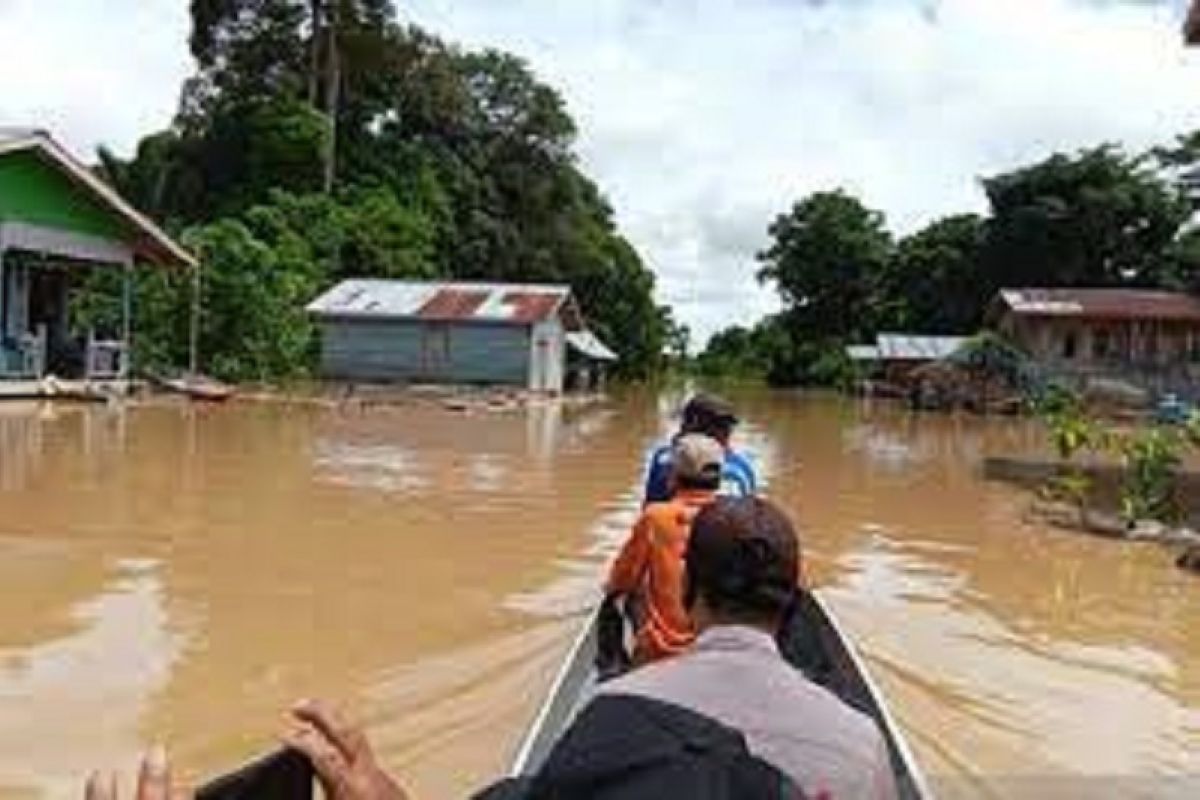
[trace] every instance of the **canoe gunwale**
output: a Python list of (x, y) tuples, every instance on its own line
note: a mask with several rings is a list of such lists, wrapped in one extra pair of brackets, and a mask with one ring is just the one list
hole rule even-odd
[[(872, 676), (861, 655), (825, 602), (814, 594), (815, 605), (826, 624), (852, 664), (857, 677), (861, 681), (872, 704), (872, 715), (879, 725), (889, 747), (894, 753), (897, 760), (903, 765), (904, 777), (911, 785), (915, 798), (931, 800), (934, 796), (914, 754), (905, 737), (899, 724), (884, 699), (884, 694)], [(903, 776), (897, 775), (898, 780)]]
[[(511, 777), (529, 776), (548, 753), (557, 737), (569, 722), (569, 715), (578, 703), (593, 669), (597, 616), (594, 612), (583, 625), (558, 671), (555, 679), (525, 734), (514, 758), (510, 772)], [(865, 698), (872, 706), (868, 712), (876, 721), (892, 756), (894, 770), (900, 800), (931, 800), (934, 796), (900, 727), (884, 701), (884, 696), (866, 668), (865, 663), (825, 602), (813, 591), (813, 606), (820, 619), (815, 620), (834, 641), (824, 646), (838, 649), (854, 674), (849, 677), (859, 683)]]
[(586, 680), (587, 670), (591, 670), (598, 607), (591, 611), (574, 640), (558, 670), (552, 683), (527, 730), (515, 755), (510, 773), (511, 777), (519, 777), (529, 771), (542, 739), (550, 732), (547, 727), (554, 716), (563, 716), (563, 713), (555, 714), (565, 704), (573, 705), (580, 687), (574, 688), (568, 684), (580, 682), (575, 680), (576, 674), (582, 671)]

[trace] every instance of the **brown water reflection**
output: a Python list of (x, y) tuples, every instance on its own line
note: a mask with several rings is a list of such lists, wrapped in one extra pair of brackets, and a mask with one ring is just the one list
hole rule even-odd
[[(340, 697), (368, 721), (383, 753), (424, 797), (457, 797), (501, 768), (595, 589), (596, 577), (636, 509), (635, 466), (643, 450), (666, 429), (674, 395), (642, 392), (589, 408), (537, 407), (521, 413), (467, 416), (434, 409), (327, 409), (263, 405), (204, 410), (170, 405), (129, 410), (0, 406), (0, 703), (0, 796), (63, 795), (91, 765), (128, 762), (146, 742), (165, 738), (191, 776), (235, 763), (271, 743), (279, 709), (301, 695)], [(1200, 585), (1170, 565), (1167, 553), (1053, 532), (1022, 520), (1026, 499), (1009, 487), (981, 482), (976, 469), (980, 454), (1035, 448), (1038, 432), (1021, 423), (921, 416), (823, 398), (753, 392), (737, 397), (749, 420), (743, 438), (769, 476), (770, 491), (803, 519), (812, 575), (826, 587), (875, 666), (931, 772), (950, 775), (965, 793), (1012, 794), (1013, 776), (1165, 775), (1200, 771), (1200, 638), (1194, 625)]]

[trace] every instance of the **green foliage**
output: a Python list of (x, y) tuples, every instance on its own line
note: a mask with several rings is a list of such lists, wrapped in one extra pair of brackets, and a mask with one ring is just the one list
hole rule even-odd
[(691, 357), (691, 330), (689, 326), (676, 321), (669, 307), (660, 307), (660, 313), (664, 330), (665, 354), (674, 363), (680, 365), (687, 365)]
[(790, 370), (794, 361), (791, 338), (782, 319), (776, 315), (764, 319), (750, 329), (740, 326), (731, 326), (713, 335), (697, 360), (698, 369), (704, 374), (716, 377), (730, 377), (764, 380), (773, 385), (786, 385), (792, 382)]
[(878, 326), (881, 330), (914, 331), (931, 334), (955, 334), (978, 329), (982, 321), (983, 310), (996, 289), (982, 272), (987, 240), (987, 225), (981, 217), (969, 213), (937, 220), (925, 228), (901, 240), (875, 281), (876, 306), (879, 314)]
[(1103, 431), (1093, 419), (1088, 416), (1079, 405), (1070, 405), (1047, 417), (1051, 441), (1059, 458), (1065, 462), (1072, 462), (1079, 452), (1100, 450), (1105, 439)]
[(1170, 524), (1178, 521), (1182, 514), (1176, 491), (1177, 471), (1182, 461), (1181, 452), (1186, 440), (1179, 431), (1156, 426), (1143, 429), (1118, 439), (1118, 447), (1123, 459), (1125, 469), (1121, 498), (1122, 518), (1130, 525), (1142, 520), (1151, 520)]
[(1031, 166), (983, 181), (992, 211), (988, 249), (989, 269), (996, 283), (1021, 286), (1155, 286), (1163, 281), (1164, 256), (1190, 211), (1182, 196), (1159, 177), (1148, 159), (1130, 157), (1114, 146), (1101, 146), (1072, 156), (1059, 154)]
[(765, 361), (760, 344), (756, 339), (756, 332), (741, 326), (731, 326), (713, 335), (698, 360), (698, 367), (702, 373), (710, 376), (747, 377), (765, 378), (770, 365)]
[[(1003, 287), (1124, 286), (1200, 287), (1200, 233), (1180, 232), (1191, 211), (1183, 196), (1164, 179), (1147, 157), (1131, 157), (1116, 147), (1104, 146), (1069, 155), (1059, 153), (1041, 162), (983, 181), (991, 209), (987, 218), (965, 213), (938, 220), (893, 245), (882, 216), (843, 191), (819, 192), (800, 201), (769, 225), (770, 245), (760, 256), (760, 279), (775, 283), (785, 308), (781, 318), (792, 341), (771, 371), (785, 383), (829, 382), (843, 376), (838, 363), (844, 344), (873, 341), (877, 333), (895, 331), (923, 334), (966, 334), (983, 325), (987, 304)], [(1006, 357), (989, 366), (1010, 372), (1026, 389), (1037, 390), (1032, 374), (1016, 375), (1013, 360)], [(1190, 140), (1189, 163), (1200, 165), (1200, 133)]]
[[(145, 137), (130, 162), (101, 151), (100, 170), (135, 205), (206, 246), (205, 347), (210, 369), (233, 377), (291, 373), (310, 366), (311, 331), (260, 295), (266, 290), (287, 298), (299, 308), (334, 281), (347, 277), (478, 279), (569, 283), (595, 332), (620, 354), (619, 371), (636, 378), (659, 369), (670, 323), (653, 299), (654, 277), (617, 229), (611, 211), (595, 185), (578, 170), (572, 148), (576, 127), (557, 91), (538, 81), (522, 60), (498, 51), (461, 51), (415, 28), (401, 28), (389, 0), (192, 0), (191, 48), (199, 70), (186, 84), (181, 110), (171, 129)], [(174, 297), (179, 290), (170, 279), (139, 279), (139, 331), (164, 330), (170, 342), (152, 360), (180, 364), (173, 324), (182, 308), (176, 301), (142, 300), (140, 295)], [(323, 192), (335, 136), (334, 191)], [(283, 340), (272, 348), (261, 338), (276, 324)], [(79, 306), (97, 315), (100, 299)], [(232, 319), (239, 314), (262, 317), (262, 322)], [(245, 291), (244, 302), (226, 294)], [(242, 269), (244, 280), (227, 272)]]
[(996, 332), (984, 331), (968, 338), (949, 359), (959, 364), (979, 380), (997, 380), (1010, 387), (1033, 390), (1037, 381), (1029, 356)]
[(230, 380), (260, 380), (303, 373), (313, 341), (313, 331), (303, 307), (323, 283), (323, 271), (307, 241), (298, 232), (288, 227), (282, 213), (276, 208), (260, 207), (250, 211), (245, 222), (228, 219), (192, 230), (184, 237), (187, 244), (201, 254), (208, 266), (202, 283), (201, 352), (212, 354), (207, 366), (214, 374)]
[(1070, 388), (1059, 383), (1046, 383), (1030, 395), (1031, 410), (1039, 416), (1045, 418), (1071, 410), (1081, 411), (1082, 400), (1076, 392)]
[(1095, 452), (1103, 450), (1108, 440), (1107, 434), (1094, 419), (1088, 416), (1079, 397), (1070, 393), (1059, 393), (1043, 406), (1043, 419), (1047, 427), (1050, 441), (1062, 463), (1058, 471), (1044, 488), (1047, 495), (1070, 503), (1081, 510), (1085, 508), (1094, 482), (1075, 458), (1079, 453), (1087, 451)]
[(1123, 467), (1120, 501), (1122, 519), (1130, 526), (1144, 519), (1173, 524), (1182, 516), (1177, 493), (1177, 474), (1184, 448), (1200, 443), (1200, 417), (1193, 417), (1183, 429), (1151, 425), (1128, 432), (1105, 425), (1088, 414), (1077, 396), (1063, 393), (1057, 395), (1053, 404), (1047, 402), (1042, 408), (1050, 440), (1063, 464), (1058, 473), (1044, 489), (1050, 496), (1069, 501), (1081, 508), (1086, 504), (1093, 482), (1075, 458), (1083, 452), (1115, 454), (1120, 457)]
[(768, 229), (773, 243), (757, 257), (762, 265), (758, 278), (775, 283), (789, 312), (789, 328), (798, 335), (847, 340), (858, 338), (872, 330), (872, 290), (875, 278), (883, 269), (891, 255), (892, 240), (885, 228), (882, 213), (867, 208), (843, 190), (814, 194), (775, 219)]

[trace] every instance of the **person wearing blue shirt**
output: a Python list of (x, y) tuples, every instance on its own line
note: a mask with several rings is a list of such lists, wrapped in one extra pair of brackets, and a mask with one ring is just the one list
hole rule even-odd
[[(722, 399), (707, 394), (697, 394), (692, 397), (684, 407), (678, 436), (690, 433), (700, 433), (718, 440), (726, 450), (722, 469), (720, 495), (744, 497), (754, 495), (758, 489), (755, 472), (749, 460), (730, 446), (732, 433), (739, 421), (731, 406)], [(644, 504), (668, 501), (671, 496), (671, 467), (672, 445), (668, 443), (656, 449), (650, 457), (644, 492)]]

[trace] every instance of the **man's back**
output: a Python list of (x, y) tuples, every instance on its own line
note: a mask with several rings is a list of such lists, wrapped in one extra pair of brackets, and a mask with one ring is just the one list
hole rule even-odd
[(605, 684), (601, 693), (644, 696), (682, 706), (744, 733), (751, 752), (782, 770), (800, 785), (807, 796), (815, 798), (890, 800), (897, 796), (886, 746), (876, 724), (797, 672), (779, 656), (772, 638), (762, 631), (742, 626), (721, 626), (704, 631), (689, 653), (637, 669), (623, 678)]

